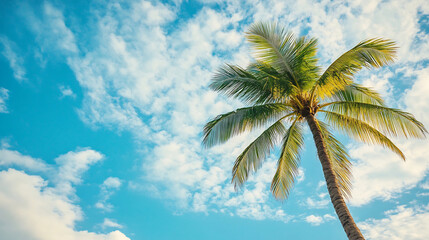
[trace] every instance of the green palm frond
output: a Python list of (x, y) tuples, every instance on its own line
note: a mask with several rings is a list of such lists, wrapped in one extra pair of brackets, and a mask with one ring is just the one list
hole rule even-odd
[(293, 186), (295, 178), (299, 174), (298, 170), (300, 159), (300, 152), (302, 148), (304, 143), (302, 129), (301, 125), (296, 119), (286, 133), (283, 140), (283, 145), (281, 149), (281, 154), (277, 165), (277, 169), (272, 181), (271, 186), (271, 190), (273, 194), (276, 199), (286, 199), (288, 196)]
[(281, 117), (290, 112), (290, 108), (288, 105), (279, 103), (260, 105), (238, 109), (228, 113), (219, 115), (205, 125), (203, 133), (203, 143), (207, 148), (225, 142), (232, 137), (245, 131), (264, 126), (269, 123), (277, 120)]
[(346, 148), (339, 142), (329, 130), (328, 125), (318, 120), (319, 126), (321, 130), (329, 158), (332, 164), (335, 175), (341, 189), (342, 195), (348, 200), (351, 196), (351, 192), (352, 184), (351, 182), (352, 178), (352, 174), (351, 169), (352, 165), (350, 161), (350, 157), (347, 152)]
[(422, 123), (415, 119), (412, 114), (396, 109), (368, 103), (348, 101), (340, 101), (326, 104), (321, 106), (329, 111), (335, 112), (344, 115), (366, 122), (378, 129), (389, 136), (400, 136), (420, 138), (424, 138), (427, 131)]
[(317, 50), (317, 39), (305, 37), (301, 37), (295, 42), (293, 52), (294, 54), (293, 65), (292, 67), (294, 71), (298, 82), (301, 89), (306, 90), (310, 88), (319, 77), (320, 67), (316, 64), (318, 64), (318, 59), (316, 58)]
[(285, 134), (286, 130), (282, 122), (284, 119), (280, 119), (268, 128), (247, 147), (238, 157), (235, 162), (232, 172), (232, 182), (236, 189), (242, 186), (242, 185), (247, 179), (250, 174), (258, 170), (263, 160), (269, 155), (270, 151), (278, 142), (284, 134)]
[(366, 123), (360, 120), (344, 115), (334, 112), (319, 110), (325, 113), (325, 118), (330, 125), (331, 126), (339, 130), (353, 138), (361, 141), (365, 143), (374, 144), (378, 144), (389, 149), (398, 155), (405, 161), (405, 156), (399, 148), (388, 138), (382, 133), (373, 127)]
[(254, 51), (255, 57), (256, 60), (272, 66), (294, 85), (300, 89), (305, 89), (309, 86), (313, 85), (313, 83), (318, 77), (318, 73), (319, 69), (317, 65), (316, 50), (317, 52), (317, 40), (314, 38), (310, 38), (303, 37), (296, 39), (292, 33), (287, 32), (284, 28), (280, 28), (275, 24), (256, 23), (252, 25), (246, 35), (246, 37)]
[(212, 90), (223, 93), (227, 96), (236, 98), (248, 104), (258, 104), (271, 102), (275, 102), (275, 98), (274, 94), (276, 85), (269, 81), (271, 76), (260, 76), (258, 77), (251, 72), (253, 71), (247, 71), (237, 66), (225, 65), (219, 69), (212, 79), (211, 83), (209, 86)]
[(252, 64), (248, 67), (248, 71), (252, 73), (264, 86), (264, 88), (270, 90), (271, 94), (272, 101), (279, 102), (283, 102), (287, 101), (287, 97), (297, 90), (297, 87), (293, 85), (290, 79), (285, 76), (281, 74), (274, 68), (270, 65), (265, 64), (263, 63), (257, 62)]
[(295, 80), (294, 74), (292, 68), (292, 51), (295, 38), (293, 34), (280, 27), (276, 24), (268, 24), (260, 22), (251, 25), (248, 32), (246, 32), (246, 37), (250, 44), (254, 52), (255, 58), (257, 61), (272, 65), (280, 71), (288, 76), (289, 79)]
[(378, 38), (373, 38), (359, 43), (353, 48), (342, 55), (331, 64), (325, 71), (316, 83), (314, 89), (317, 93), (318, 96), (322, 98), (331, 96), (336, 90), (341, 90), (346, 86), (352, 84), (353, 75), (358, 71), (364, 67), (367, 68), (377, 68), (393, 62), (396, 56), (396, 50), (397, 48), (395, 42), (386, 39)]
[(369, 88), (364, 87), (354, 83), (352, 84), (347, 86), (343, 89), (336, 92), (330, 97), (330, 100), (335, 101), (333, 102), (340, 101), (359, 102), (380, 105), (384, 105), (384, 102), (381, 96), (375, 91)]

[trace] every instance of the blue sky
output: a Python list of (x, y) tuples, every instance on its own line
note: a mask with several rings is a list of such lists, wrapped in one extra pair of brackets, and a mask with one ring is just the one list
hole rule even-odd
[[(356, 77), (356, 81), (378, 90), (392, 107), (398, 107), (412, 113), (428, 127), (429, 120), (429, 5), (424, 1), (287, 1), (281, 0), (259, 1), (84, 1), (2, 1), (0, 15), (0, 234), (5, 239), (104, 239), (108, 240), (189, 239), (345, 239), (345, 235), (329, 201), (320, 166), (308, 131), (298, 180), (289, 199), (283, 202), (275, 201), (268, 190), (275, 168), (276, 151), (269, 157), (257, 174), (253, 175), (241, 191), (234, 192), (230, 174), (235, 158), (258, 133), (250, 133), (236, 137), (226, 144), (209, 149), (201, 148), (202, 128), (205, 122), (218, 114), (243, 106), (240, 102), (226, 98), (207, 89), (213, 72), (224, 62), (245, 66), (252, 59), (243, 34), (253, 21), (276, 21), (297, 34), (307, 34), (319, 39), (319, 61), (325, 67), (338, 56), (362, 40), (372, 37), (383, 37), (395, 40), (400, 48), (396, 64), (376, 71), (362, 71)], [(393, 139), (408, 157), (405, 163), (393, 154), (379, 147), (364, 145), (341, 137), (353, 159), (354, 188), (353, 197), (348, 203), (355, 220), (368, 239), (425, 239), (429, 234), (426, 224), (429, 220), (428, 140)]]

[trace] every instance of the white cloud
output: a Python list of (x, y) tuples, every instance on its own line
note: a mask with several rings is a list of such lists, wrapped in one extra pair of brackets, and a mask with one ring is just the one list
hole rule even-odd
[[(351, 204), (357, 206), (368, 203), (375, 198), (379, 198), (386, 200), (398, 195), (403, 191), (416, 186), (426, 175), (429, 168), (429, 164), (426, 154), (429, 144), (429, 140), (408, 140), (400, 139), (395, 141), (399, 148), (403, 150), (407, 160), (404, 162), (394, 154), (378, 147), (363, 145), (353, 145), (350, 151), (351, 156), (358, 161), (353, 166), (354, 183)], [(406, 110), (414, 114), (418, 120), (422, 121), (427, 126), (429, 126), (429, 116), (427, 113), (429, 110), (429, 96), (426, 91), (429, 91), (429, 85), (426, 80), (429, 76), (429, 68), (421, 68), (423, 69), (413, 70), (410, 77), (415, 79), (413, 86), (406, 91), (402, 99), (399, 99), (399, 105), (403, 105)]]
[(67, 96), (74, 98), (76, 97), (76, 95), (72, 90), (70, 87), (66, 86), (60, 86), (59, 89), (61, 93), (61, 94), (60, 98), (69, 97)]
[(329, 214), (325, 214), (323, 217), (325, 221), (327, 221), (336, 220), (337, 218)]
[(104, 158), (102, 154), (98, 152), (88, 148), (84, 148), (82, 149), (78, 149), (78, 151), (71, 151), (56, 158), (55, 162), (59, 165), (58, 172), (54, 180), (56, 184), (56, 191), (62, 194), (69, 195), (73, 195), (75, 191), (72, 185), (75, 184), (80, 184), (82, 181), (82, 174), (88, 170), (90, 165), (98, 162)]
[(98, 152), (88, 148), (84, 148), (77, 151), (71, 151), (56, 158), (55, 161), (58, 165), (60, 165), (59, 169), (58, 178), (59, 181), (65, 181), (70, 182), (74, 184), (77, 184), (81, 182), (81, 174), (88, 170), (89, 166), (103, 159), (103, 155)]
[(314, 226), (317, 226), (325, 222), (334, 220), (337, 219), (333, 216), (329, 214), (326, 214), (322, 216), (314, 215), (310, 215), (306, 217), (305, 216), (305, 221), (309, 223)]
[(8, 93), (9, 91), (7, 89), (3, 88), (0, 87), (0, 113), (8, 113), (8, 111), (7, 107), (6, 102), (9, 97), (9, 93)]
[(429, 190), (429, 180), (425, 182), (420, 185), (421, 188), (427, 190)]
[(408, 207), (401, 205), (396, 208), (396, 209), (385, 212), (386, 218), (378, 219), (369, 219), (363, 222), (358, 223), (359, 227), (368, 239), (387, 240), (400, 240), (404, 239), (411, 240), (421, 240), (426, 239), (429, 234), (429, 228), (426, 226), (429, 221), (429, 205)]
[(0, 213), (2, 217), (0, 220), (0, 232), (3, 239), (14, 239), (18, 240), (31, 239), (39, 239), (54, 240), (58, 239), (75, 240), (82, 239), (105, 240), (130, 240), (123, 233), (116, 231), (106, 234), (101, 234), (85, 231), (79, 231), (75, 230), (75, 222), (81, 220), (83, 216), (80, 208), (72, 203), (72, 201), (63, 195), (57, 193), (55, 189), (47, 186), (47, 182), (39, 176), (33, 176), (10, 168), (9, 170), (0, 172)]
[(298, 183), (304, 181), (305, 177), (305, 173), (303, 168), (301, 167), (299, 167), (298, 170), (298, 174), (296, 178)]
[(416, 186), (418, 182), (423, 179), (429, 166), (426, 156), (426, 150), (429, 146), (426, 140), (420, 142), (411, 140), (406, 143), (397, 145), (404, 151), (408, 161), (404, 162), (398, 156), (380, 147), (363, 145), (350, 150), (350, 155), (358, 161), (354, 164), (353, 171), (354, 181), (350, 203), (355, 206), (359, 206), (370, 202), (375, 199), (387, 200), (398, 195), (405, 190)]
[(19, 81), (25, 80), (26, 71), (23, 65), (23, 59), (22, 57), (18, 55), (16, 48), (17, 48), (15, 43), (10, 40), (5, 36), (0, 36), (0, 45), (3, 45), (1, 51), (2, 55), (9, 61), (10, 66), (13, 71), (14, 78)]
[(122, 181), (119, 178), (115, 177), (109, 177), (103, 182), (102, 187), (102, 188), (109, 189), (117, 189), (122, 185)]
[(429, 88), (429, 84), (427, 80), (429, 77), (429, 66), (425, 67), (418, 67), (414, 68), (408, 67), (408, 73), (406, 73), (414, 82), (411, 88), (406, 91), (403, 97), (402, 101), (408, 111), (414, 114), (416, 118), (424, 123), (426, 127), (429, 127), (429, 113), (428, 115), (429, 107), (429, 93), (428, 95)]
[(54, 47), (55, 46), (59, 46), (59, 49), (68, 52), (76, 53), (78, 50), (75, 39), (74, 35), (68, 27), (66, 26), (62, 12), (53, 6), (48, 2), (44, 2), (45, 23), (49, 23), (49, 26), (44, 26), (43, 33), (47, 36), (51, 36), (56, 39), (51, 39), (51, 43), (55, 43)]
[(23, 168), (32, 171), (45, 171), (51, 168), (40, 159), (36, 159), (29, 156), (23, 155), (17, 151), (10, 150), (6, 149), (0, 149), (0, 166), (5, 167), (12, 167), (10, 166)]
[(123, 226), (119, 224), (114, 220), (113, 219), (105, 218), (102, 224), (102, 228), (123, 228)]
[(311, 224), (316, 226), (321, 224), (323, 222), (323, 218), (320, 216), (310, 215), (305, 218), (305, 221)]
[(322, 193), (318, 195), (318, 199), (316, 201), (314, 198), (308, 197), (306, 200), (306, 206), (310, 208), (320, 209), (325, 208), (329, 205), (330, 201), (329, 196), (328, 198), (327, 193)]
[(101, 198), (95, 205), (96, 208), (101, 209), (105, 211), (112, 211), (113, 207), (113, 205), (109, 203), (108, 202), (108, 201), (113, 194), (121, 187), (122, 183), (122, 182), (119, 178), (115, 177), (108, 177), (103, 183), (100, 187), (100, 192)]

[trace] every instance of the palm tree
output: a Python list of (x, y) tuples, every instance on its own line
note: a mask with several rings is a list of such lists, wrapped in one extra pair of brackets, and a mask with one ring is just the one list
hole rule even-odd
[(396, 109), (387, 107), (378, 93), (353, 81), (353, 75), (363, 68), (378, 68), (393, 62), (397, 48), (394, 42), (380, 38), (365, 40), (343, 54), (322, 72), (316, 57), (317, 39), (305, 37), (297, 37), (275, 24), (257, 23), (252, 25), (246, 35), (254, 54), (254, 60), (247, 68), (231, 65), (222, 66), (213, 77), (210, 88), (231, 97), (241, 100), (249, 106), (227, 113), (219, 115), (205, 125), (203, 143), (207, 147), (223, 143), (235, 135), (261, 127), (265, 129), (236, 159), (232, 172), (232, 182), (236, 189), (242, 186), (252, 172), (257, 171), (265, 159), (276, 146), (281, 143), (277, 169), (271, 184), (271, 190), (275, 198), (282, 200), (287, 198), (293, 186), (300, 162), (300, 152), (303, 146), (303, 128), (306, 122), (311, 130), (323, 171), (331, 201), (344, 229), (349, 239), (364, 239), (349, 211), (344, 200), (350, 197), (351, 183), (351, 163), (345, 147), (336, 139), (331, 130), (337, 130), (365, 143), (379, 144), (393, 151), (405, 160), (404, 154), (387, 136), (398, 136), (424, 138), (427, 131), (421, 122), (417, 121), (412, 114)]

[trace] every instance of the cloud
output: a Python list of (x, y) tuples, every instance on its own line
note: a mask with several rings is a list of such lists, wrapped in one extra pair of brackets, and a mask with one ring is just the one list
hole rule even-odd
[(79, 231), (75, 230), (75, 222), (82, 220), (83, 214), (79, 206), (73, 204), (72, 200), (63, 195), (58, 193), (57, 189), (51, 187), (47, 187), (48, 183), (42, 177), (34, 175), (29, 175), (23, 172), (12, 169), (0, 172), (0, 213), (2, 217), (0, 220), (0, 232), (3, 239), (14, 239), (18, 240), (31, 239), (44, 239), (48, 240), (63, 239), (72, 240), (76, 239), (111, 240), (130, 240), (124, 234), (118, 231), (114, 231), (107, 234), (102, 234), (85, 231)]
[(426, 239), (429, 234), (429, 230), (426, 225), (429, 221), (429, 205), (406, 207), (408, 206), (402, 205), (395, 209), (385, 212), (386, 217), (381, 219), (369, 219), (363, 222), (359, 222), (358, 225), (364, 234), (368, 239), (387, 240), (399, 240), (403, 239), (412, 240), (421, 240)]
[(40, 159), (36, 159), (29, 156), (23, 155), (17, 151), (10, 150), (6, 149), (0, 149), (0, 166), (5, 167), (17, 167), (32, 171), (45, 171), (49, 169), (51, 168)]
[(13, 75), (16, 80), (21, 81), (25, 80), (26, 71), (23, 63), (24, 61), (22, 57), (18, 55), (17, 50), (16, 44), (10, 40), (5, 36), (0, 35), (0, 45), (2, 45), (1, 53), (9, 62), (9, 64), (13, 72)]
[(61, 93), (60, 99), (67, 97), (70, 97), (75, 98), (76, 96), (76, 95), (72, 90), (70, 87), (66, 86), (60, 86), (59, 89)]
[(7, 107), (6, 102), (9, 97), (9, 90), (0, 87), (0, 113), (8, 113), (8, 111)]
[[(36, 41), (40, 44), (41, 54), (50, 53), (54, 53), (58, 52), (62, 54), (74, 54), (78, 53), (78, 49), (74, 35), (65, 22), (64, 16), (60, 10), (50, 3), (51, 2), (46, 1), (41, 6), (43, 14), (40, 18), (35, 16), (32, 8), (27, 9), (21, 15), (25, 15), (31, 30), (33, 31), (36, 36)], [(43, 56), (38, 56), (39, 60)]]
[(55, 161), (59, 166), (58, 169), (58, 173), (54, 179), (56, 186), (56, 191), (62, 194), (69, 195), (74, 195), (75, 189), (71, 186), (74, 184), (80, 184), (82, 181), (82, 174), (88, 170), (90, 165), (98, 162), (104, 158), (102, 154), (98, 152), (88, 148), (83, 148), (76, 151), (71, 151), (56, 158)]
[[(76, 239), (109, 240), (130, 240), (118, 230), (105, 234), (74, 230), (76, 222), (83, 220), (84, 215), (80, 207), (73, 203), (79, 199), (75, 194), (75, 185), (82, 183), (84, 173), (88, 170), (89, 166), (102, 160), (104, 156), (100, 153), (89, 148), (80, 148), (59, 156), (55, 159), (56, 165), (46, 164), (43, 160), (24, 155), (20, 152), (7, 149), (9, 145), (6, 139), (2, 139), (2, 149), (0, 149), (0, 168), (13, 167), (32, 172), (40, 172), (49, 177), (49, 181), (38, 175), (30, 175), (25, 172), (11, 168), (0, 171), (0, 214), (4, 217), (0, 218), (0, 235), (5, 239), (15, 239), (19, 240), (30, 239), (65, 239), (72, 240)], [(102, 189), (118, 189), (121, 185), (121, 180), (111, 177), (106, 179), (102, 185)], [(101, 226), (112, 228), (123, 228), (111, 219), (106, 219)]]
[(109, 203), (108, 202), (108, 201), (113, 194), (121, 187), (122, 183), (122, 182), (119, 178), (113, 177), (108, 177), (103, 183), (100, 187), (100, 192), (101, 198), (95, 205), (95, 207), (101, 209), (105, 211), (110, 211), (113, 209), (113, 205)]
[(123, 228), (123, 226), (117, 223), (115, 220), (111, 219), (105, 218), (102, 224), (102, 228)]
[(319, 209), (326, 208), (330, 202), (330, 200), (327, 194), (328, 193), (322, 193), (318, 195), (318, 200), (313, 199), (315, 198), (308, 197), (305, 202), (307, 207), (312, 208)]
[(122, 185), (122, 181), (119, 178), (115, 177), (108, 177), (103, 183), (102, 185), (102, 189), (117, 189)]
[[(352, 145), (350, 151), (351, 156), (356, 160), (353, 169), (354, 181), (352, 193), (353, 197), (350, 202), (352, 205), (359, 206), (368, 203), (377, 198), (387, 200), (398, 195), (406, 189), (414, 188), (426, 175), (429, 168), (429, 164), (426, 154), (429, 144), (429, 140), (412, 140), (396, 139), (397, 146), (402, 150), (407, 158), (405, 162), (391, 152), (379, 147), (364, 145)], [(414, 80), (412, 87), (407, 90), (399, 102), (399, 105), (403, 105), (406, 110), (414, 114), (418, 120), (422, 121), (425, 126), (429, 126), (429, 118), (427, 113), (429, 110), (429, 96), (425, 90), (429, 91), (429, 84), (425, 81), (429, 76), (429, 68), (422, 68), (417, 70), (413, 70), (409, 77)]]
[(314, 215), (310, 215), (306, 217), (305, 216), (305, 221), (309, 223), (314, 226), (317, 226), (325, 222), (335, 220), (336, 218), (329, 214), (326, 214), (322, 216)]

